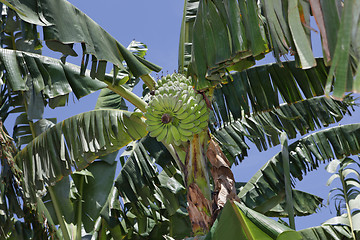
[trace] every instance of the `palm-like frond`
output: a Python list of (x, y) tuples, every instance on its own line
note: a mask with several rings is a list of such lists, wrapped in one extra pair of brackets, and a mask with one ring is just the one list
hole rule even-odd
[[(0, 49), (0, 60), (3, 70), (6, 72), (5, 77), (5, 82), (10, 86), (12, 91), (28, 91), (29, 89), (27, 82), (30, 77), (33, 90), (37, 93), (42, 92), (45, 98), (54, 98), (60, 96), (66, 95), (72, 91), (78, 99), (107, 86), (106, 84), (94, 79), (91, 79), (88, 73), (83, 76), (80, 76), (80, 68), (75, 65), (68, 63), (64, 64), (60, 61), (56, 59), (36, 54), (14, 50)], [(108, 80), (112, 80), (112, 77), (108, 76)]]
[[(46, 102), (53, 108), (65, 105), (67, 101), (69, 92), (73, 92), (78, 99), (100, 89), (107, 87), (106, 84), (96, 79), (90, 78), (88, 70), (84, 75), (80, 75), (80, 67), (69, 63), (63, 64), (60, 60), (36, 54), (20, 51), (4, 49), (0, 49), (0, 63), (1, 67), (4, 72), (3, 79), (4, 86), (3, 91), (4, 105), (1, 109), (1, 114), (5, 118), (9, 113), (24, 112), (18, 116), (15, 122), (13, 136), (18, 146), (29, 143), (33, 138), (30, 127), (29, 122), (35, 119), (42, 119), (34, 123), (35, 128), (49, 120), (43, 119), (43, 115)], [(107, 74), (104, 78), (108, 81), (112, 81), (113, 77)]]
[[(254, 206), (252, 200), (245, 197), (241, 199), (245, 205), (253, 209), (258, 212), (271, 217), (288, 217), (288, 214), (286, 210), (286, 206), (285, 191), (282, 191), (277, 193), (274, 197), (258, 202), (259, 205)], [(295, 216), (307, 216), (313, 214), (323, 205), (322, 203), (323, 199), (315, 195), (301, 191), (293, 189), (292, 192), (292, 196), (294, 204), (294, 212)], [(236, 183), (243, 186), (247, 183)], [(241, 188), (237, 190), (238, 194), (241, 190)], [(246, 201), (249, 199), (249, 203)]]
[[(195, 79), (196, 89), (205, 89), (221, 82), (228, 71), (240, 71), (254, 65), (256, 59), (261, 58), (271, 50), (281, 66), (280, 56), (290, 53), (295, 56), (296, 66), (305, 69), (310, 69), (320, 63), (315, 60), (311, 46), (311, 37), (310, 14), (314, 16), (320, 31), (326, 66), (332, 64), (331, 71), (327, 81), (328, 83), (327, 93), (330, 93), (334, 75), (335, 76), (334, 95), (339, 98), (343, 97), (345, 91), (359, 91), (359, 75), (357, 69), (357, 62), (359, 61), (358, 36), (357, 30), (360, 23), (359, 18), (350, 18), (359, 15), (359, 2), (351, 2), (344, 4), (340, 1), (336, 0), (327, 3), (319, 1), (301, 1), (293, 0), (285, 2), (272, 0), (268, 1), (239, 1), (229, 0), (225, 1), (201, 1), (198, 7), (192, 34), (187, 34), (193, 38), (186, 41), (192, 43), (192, 53), (190, 73)], [(186, 58), (188, 51), (179, 52)], [(191, 15), (187, 11), (185, 16)]]
[(142, 113), (134, 113), (118, 110), (96, 110), (76, 115), (55, 125), (37, 137), (16, 155), (15, 160), (24, 173), (24, 184), (25, 196), (34, 200), (34, 196), (29, 195), (31, 189), (42, 190), (45, 183), (52, 184), (71, 173), (73, 167), (77, 170), (81, 170), (97, 158), (97, 157), (108, 154), (119, 149), (132, 141), (140, 138), (146, 135), (147, 131), (144, 123), (141, 118)]
[[(350, 114), (349, 107), (354, 103), (349, 99), (349, 103), (337, 101), (330, 98), (322, 97), (317, 98), (312, 98), (292, 104), (281, 104), (278, 108), (274, 108), (273, 110), (247, 116), (240, 120), (230, 122), (231, 119), (226, 119), (225, 124), (219, 128), (212, 131), (215, 136), (222, 143), (222, 148), (230, 154), (230, 159), (237, 163), (236, 158), (242, 160), (247, 154), (248, 145), (246, 144), (245, 137), (255, 144), (260, 151), (265, 150), (270, 146), (279, 144), (279, 137), (281, 132), (285, 131), (291, 139), (295, 138), (299, 132), (302, 135), (321, 127), (340, 121), (346, 113)], [(217, 114), (219, 112), (215, 110)]]
[(35, 53), (41, 54), (41, 49), (42, 45), (38, 37), (38, 33), (35, 25), (25, 22), (18, 17), (15, 11), (12, 10), (3, 6), (1, 2), (2, 10), (1, 33), (1, 37), (0, 44), (2, 48), (25, 51)]
[(95, 221), (99, 216), (102, 209), (112, 188), (115, 175), (116, 165), (115, 158), (117, 154), (116, 153), (110, 156), (111, 161), (107, 162), (102, 159), (96, 161), (92, 163), (84, 170), (74, 172), (71, 176), (67, 176), (53, 186), (52, 187), (52, 195), (48, 192), (42, 199), (46, 208), (54, 222), (57, 226), (59, 224), (56, 209), (59, 208), (63, 218), (67, 224), (78, 224), (80, 219), (86, 232), (91, 232), (94, 227)]
[[(53, 50), (61, 52), (65, 55), (78, 56), (72, 47), (74, 43), (82, 43), (83, 51), (83, 63), (82, 68), (85, 69), (90, 55), (92, 55), (91, 76), (93, 78), (104, 79), (106, 64), (108, 62), (114, 63), (116, 73), (119, 70), (127, 72), (127, 69), (123, 66), (126, 64), (131, 74), (137, 77), (149, 74), (152, 70), (159, 71), (159, 67), (145, 60), (137, 57), (117, 41), (90, 18), (70, 3), (64, 0), (54, 2), (42, 1), (26, 1), (10, 0), (9, 2), (17, 9), (21, 11), (25, 15), (17, 15), (24, 21), (36, 25), (43, 26), (44, 34), (44, 38), (48, 47)], [(63, 13), (67, 13), (65, 19)]]
[[(176, 164), (165, 147), (154, 139), (149, 137), (145, 137), (129, 149), (129, 154), (115, 182), (116, 189), (114, 189), (102, 211), (101, 215), (106, 222), (101, 223), (111, 231), (112, 236), (125, 236), (147, 236), (155, 239), (160, 237), (164, 234), (171, 232), (172, 237), (179, 238), (185, 237), (191, 228), (186, 209), (186, 192), (182, 182), (182, 178), (175, 166)], [(154, 165), (154, 161), (162, 167), (163, 171), (159, 174)], [(123, 202), (119, 203), (119, 196), (122, 197)]]
[[(29, 143), (33, 139), (29, 123), (35, 119), (42, 119), (40, 122), (35, 122), (35, 128), (48, 120), (43, 119), (43, 114), (46, 103), (53, 108), (65, 105), (67, 101), (69, 92), (73, 92), (78, 99), (100, 89), (105, 88), (107, 85), (96, 79), (91, 79), (88, 71), (82, 77), (80, 74), (80, 67), (69, 63), (63, 64), (59, 60), (31, 53), (4, 49), (0, 49), (0, 64), (4, 73), (2, 77), (3, 83), (2, 87), (3, 91), (2, 95), (4, 103), (0, 110), (0, 114), (5, 119), (9, 113), (23, 113), (16, 118), (13, 136), (18, 146)], [(105, 79), (112, 80), (112, 76), (107, 75)]]
[(350, 228), (348, 226), (338, 225), (323, 225), (321, 226), (313, 227), (297, 231), (304, 237), (302, 238), (307, 239), (326, 240), (329, 239), (341, 239), (345, 240), (350, 239), (348, 240), (353, 239), (352, 237)]
[[(289, 145), (290, 173), (295, 182), (295, 178), (302, 180), (304, 174), (318, 168), (320, 163), (324, 161), (360, 153), (360, 140), (359, 136), (360, 130), (360, 124), (350, 124), (320, 131), (309, 135)], [(240, 198), (244, 199), (249, 207), (259, 206), (264, 202), (276, 196), (284, 190), (284, 172), (282, 162), (282, 156), (280, 152), (271, 159), (248, 181), (239, 194)]]
[(248, 69), (241, 72), (234, 72), (227, 77), (227, 83), (216, 89), (214, 93), (214, 108), (217, 109), (223, 121), (227, 122), (231, 121), (230, 112), (233, 119), (240, 119), (245, 115), (249, 115), (251, 111), (256, 112), (267, 111), (279, 106), (282, 101), (286, 103), (290, 104), (314, 97), (323, 95), (328, 69), (324, 64), (321, 59), (316, 59), (318, 63), (316, 67), (306, 70), (297, 69), (295, 61), (283, 62), (283, 66), (281, 67), (274, 63), (259, 66)]

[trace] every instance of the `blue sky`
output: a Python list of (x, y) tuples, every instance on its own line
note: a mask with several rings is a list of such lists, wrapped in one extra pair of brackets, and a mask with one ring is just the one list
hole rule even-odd
[[(100, 1), (90, 0), (83, 1), (79, 0), (71, 0), (70, 2), (80, 9), (100, 25), (121, 43), (126, 47), (133, 39), (147, 44), (149, 50), (146, 58), (150, 61), (162, 67), (163, 67), (163, 74), (172, 73), (177, 69), (177, 62), (179, 35), (183, 9), (183, 1), (165, 0), (147, 1), (149, 0), (133, 0), (129, 1), (109, 0)], [(250, 145), (251, 149), (249, 156), (239, 165), (233, 169), (237, 181), (246, 181), (268, 160), (280, 150), (279, 146), (264, 152), (259, 153), (254, 145)], [(79, 101), (72, 97), (70, 99), (69, 106), (64, 108), (58, 108), (54, 110), (49, 109), (45, 111), (46, 117), (56, 117), (60, 121), (76, 114), (94, 109), (98, 93), (96, 93), (83, 98)], [(296, 185), (297, 189), (310, 192), (323, 198), (326, 205), (327, 195), (331, 187), (326, 187), (326, 182), (330, 175), (324, 170), (325, 164), (323, 164), (318, 171), (313, 172), (307, 175), (304, 180)], [(329, 208), (321, 208), (320, 213), (313, 216), (296, 218), (296, 223), (297, 229), (301, 229), (319, 225), (332, 216), (329, 211)], [(321, 50), (319, 43), (319, 37), (315, 35), (317, 38), (314, 47), (317, 56), (321, 56)], [(348, 117), (341, 122), (341, 124), (352, 122), (359, 118), (359, 113), (352, 119)], [(48, 55), (59, 58), (60, 54), (54, 53), (45, 50), (43, 55)], [(68, 57), (68, 61), (76, 64), (80, 63), (81, 59)], [(266, 59), (261, 61), (261, 63), (272, 61), (271, 52)], [(153, 77), (157, 78), (160, 74), (152, 73)]]

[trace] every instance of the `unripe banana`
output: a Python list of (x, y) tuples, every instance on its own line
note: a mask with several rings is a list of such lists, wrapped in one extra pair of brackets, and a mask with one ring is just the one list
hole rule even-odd
[(152, 130), (147, 130), (150, 132), (150, 136), (152, 137), (156, 137), (160, 135), (159, 134), (163, 131), (163, 128), (161, 127), (156, 128), (158, 129)]
[(196, 125), (193, 123), (180, 123), (179, 126), (180, 127), (187, 130), (187, 129), (191, 129), (195, 127)]
[(161, 120), (161, 116), (159, 116), (159, 115), (155, 113), (155, 114), (151, 112), (148, 114), (147, 115), (147, 120), (151, 125), (151, 122), (157, 122), (160, 118)]
[(176, 104), (177, 105), (175, 105), (173, 110), (175, 111), (173, 112), (178, 112), (178, 111), (181, 107), (183, 103), (183, 101), (182, 100), (178, 100)]
[(167, 126), (167, 134), (165, 139), (165, 143), (168, 144), (172, 144), (174, 141), (174, 139), (171, 129), (173, 126)]
[(188, 140), (193, 138), (190, 138), (184, 135), (181, 135), (181, 142), (185, 142), (190, 141)]
[(146, 130), (150, 132), (157, 131), (160, 127), (160, 130), (163, 126), (160, 124), (156, 125), (147, 125), (146, 129), (148, 129)]
[(170, 129), (174, 139), (174, 141), (179, 142), (180, 140), (180, 134), (177, 128), (173, 125), (172, 125)]
[(192, 139), (194, 134), (200, 133), (208, 124), (209, 112), (205, 101), (202, 95), (197, 93), (191, 85), (191, 80), (179, 74), (173, 74), (162, 78), (157, 82), (156, 89), (153, 96), (152, 96), (145, 114), (146, 119), (147, 129), (152, 137), (156, 137), (158, 141), (162, 141), (166, 144), (174, 144), (179, 145)]
[(189, 123), (195, 120), (196, 120), (196, 115), (194, 114), (189, 114), (189, 116), (181, 121), (183, 123)]
[(199, 126), (200, 129), (206, 129), (204, 128), (208, 127), (208, 122), (206, 121), (207, 122), (202, 122)]
[(168, 129), (167, 127), (164, 127), (160, 134), (156, 137), (157, 139), (157, 141), (161, 142), (161, 141), (165, 140), (165, 139), (167, 135)]
[[(207, 121), (208, 117), (209, 119), (209, 114), (207, 113), (206, 113), (199, 115), (200, 116), (196, 119), (199, 120), (200, 122)], [(200, 113), (199, 111), (198, 113)]]
[(162, 124), (161, 120), (156, 119), (158, 120), (154, 121), (150, 121), (152, 120), (148, 119), (144, 122), (148, 125), (146, 126), (160, 126)]
[(182, 120), (187, 119), (190, 115), (193, 112), (189, 111), (191, 110), (189, 109), (184, 106), (182, 107), (184, 108), (179, 110), (179, 114), (177, 115), (177, 119)]
[(180, 115), (185, 114), (183, 113), (188, 112), (189, 108), (186, 104), (186, 103), (182, 105), (177, 112), (178, 119), (179, 117), (180, 119)]

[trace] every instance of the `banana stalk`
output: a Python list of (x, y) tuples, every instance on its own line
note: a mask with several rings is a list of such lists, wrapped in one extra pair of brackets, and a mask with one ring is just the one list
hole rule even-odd
[[(228, 200), (241, 202), (236, 194), (234, 177), (230, 168), (230, 164), (220, 147), (215, 140), (211, 138), (208, 129), (194, 135), (192, 140), (180, 147), (171, 145), (166, 145), (172, 155), (177, 162), (179, 167), (182, 171), (184, 180), (187, 190), (188, 211), (194, 235), (203, 235), (207, 233), (220, 212)], [(213, 188), (209, 183), (212, 182)]]
[(189, 218), (192, 224), (192, 228), (194, 235), (201, 235), (207, 233), (211, 225), (212, 214), (211, 203), (211, 196), (210, 183), (209, 170), (206, 157), (206, 151), (208, 146), (209, 138), (208, 131), (205, 130), (199, 134), (195, 134), (189, 145), (185, 161), (185, 182), (188, 190), (187, 194)]

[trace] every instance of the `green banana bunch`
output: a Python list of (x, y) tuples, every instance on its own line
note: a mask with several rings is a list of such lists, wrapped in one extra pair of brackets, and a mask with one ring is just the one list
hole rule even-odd
[(205, 128), (208, 126), (209, 112), (207, 105), (202, 95), (197, 93), (193, 88), (191, 84), (191, 79), (179, 74), (173, 74), (162, 78), (157, 83), (156, 89), (153, 96), (148, 105), (146, 115), (145, 113), (147, 128), (151, 137), (156, 137), (158, 141), (161, 141), (167, 144), (176, 144), (177, 146), (192, 139), (194, 134), (198, 134)]

